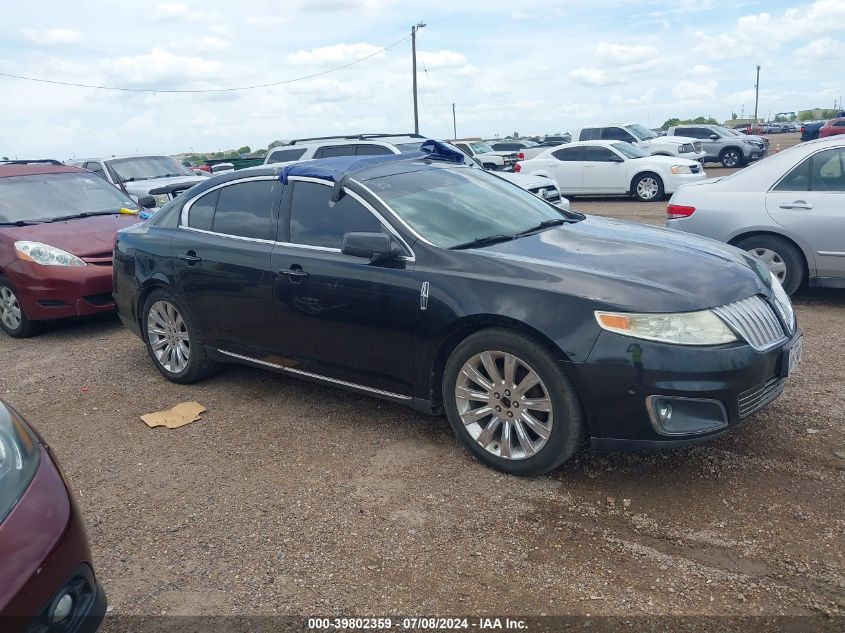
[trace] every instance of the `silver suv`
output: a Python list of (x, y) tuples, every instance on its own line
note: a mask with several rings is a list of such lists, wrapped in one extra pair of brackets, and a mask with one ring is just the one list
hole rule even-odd
[(264, 164), (307, 160), (343, 156), (365, 156), (397, 154), (416, 151), (427, 138), (417, 134), (360, 134), (358, 135), (319, 137), (290, 140), (287, 144), (274, 147), (266, 156)]
[(725, 167), (729, 168), (742, 166), (765, 155), (765, 146), (763, 142), (750, 138), (739, 137), (723, 126), (715, 125), (695, 124), (697, 125), (682, 125), (668, 128), (667, 134), (690, 137), (700, 141), (702, 149), (706, 154), (701, 162), (719, 162)]

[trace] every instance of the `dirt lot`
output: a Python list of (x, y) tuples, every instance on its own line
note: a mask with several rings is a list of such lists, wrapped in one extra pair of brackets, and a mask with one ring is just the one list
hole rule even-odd
[[(795, 298), (796, 310), (806, 337), (805, 361), (781, 398), (727, 437), (703, 446), (657, 453), (600, 455), (586, 450), (551, 476), (527, 479), (504, 476), (477, 463), (464, 452), (443, 418), (429, 418), (398, 405), (249, 368), (232, 366), (206, 382), (188, 388), (167, 382), (155, 371), (141, 343), (112, 317), (51, 325), (43, 336), (23, 342), (0, 336), (0, 394), (30, 419), (52, 444), (78, 496), (113, 615), (269, 613), (322, 615), (573, 614), (840, 614), (845, 612), (845, 430), (844, 291), (812, 291)], [(647, 205), (627, 201), (577, 200), (573, 206), (580, 210), (661, 225), (666, 203)], [(178, 430), (148, 429), (138, 416), (194, 399), (209, 408), (202, 420)]]

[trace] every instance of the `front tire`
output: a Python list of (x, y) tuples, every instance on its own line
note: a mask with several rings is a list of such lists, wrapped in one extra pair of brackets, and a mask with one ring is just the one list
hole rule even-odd
[(757, 235), (742, 240), (735, 245), (747, 251), (763, 262), (778, 279), (789, 296), (795, 293), (804, 281), (805, 273), (805, 264), (803, 256), (796, 247), (782, 238), (770, 235)]
[(172, 293), (163, 289), (157, 289), (150, 293), (144, 303), (141, 321), (143, 336), (149, 354), (157, 370), (170, 381), (182, 384), (189, 384), (200, 380), (214, 373), (219, 365), (209, 358), (204, 348), (197, 323), (181, 300)]
[(741, 166), (743, 162), (742, 154), (736, 149), (732, 148), (728, 148), (723, 150), (720, 156), (720, 161), (723, 167), (728, 168), (732, 168)]
[(486, 329), (473, 334), (460, 343), (450, 355), (445, 368), (442, 387), (444, 406), (450, 424), (469, 452), (485, 464), (507, 473), (517, 475), (536, 475), (551, 471), (572, 456), (584, 441), (586, 433), (583, 415), (577, 395), (573, 387), (549, 352), (530, 338), (508, 330)]
[(659, 200), (664, 196), (664, 187), (662, 179), (658, 175), (651, 173), (645, 173), (637, 176), (632, 183), (632, 193), (635, 199), (642, 202), (651, 202)]
[(37, 333), (39, 322), (28, 319), (9, 280), (4, 277), (0, 276), (0, 327), (10, 336), (16, 338), (27, 338)]

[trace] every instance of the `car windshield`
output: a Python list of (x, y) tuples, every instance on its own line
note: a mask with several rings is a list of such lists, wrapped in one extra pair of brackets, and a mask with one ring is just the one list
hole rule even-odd
[(617, 142), (612, 144), (613, 148), (628, 158), (633, 159), (641, 158), (649, 156), (649, 154), (643, 150), (627, 142)]
[(732, 131), (722, 126), (711, 126), (710, 130), (719, 135), (723, 137), (733, 136)]
[(50, 220), (71, 215), (116, 212), (123, 208), (138, 210), (139, 206), (119, 190), (99, 177), (88, 173), (75, 172), (71, 173), (52, 173), (0, 178), (0, 223), (26, 222), (40, 220)]
[(469, 144), (473, 151), (478, 154), (490, 152), (494, 151), (490, 145), (484, 142), (473, 142)]
[(165, 177), (192, 176), (194, 175), (174, 159), (168, 156), (142, 156), (110, 160), (106, 162), (122, 181), (127, 182)]
[(657, 135), (651, 130), (639, 124), (633, 124), (625, 127), (630, 132), (640, 140), (647, 140), (657, 138)]
[(418, 142), (400, 143), (394, 146), (399, 149), (401, 153), (405, 153), (412, 152), (419, 150), (422, 144), (422, 141)]
[(510, 238), (550, 221), (555, 223), (580, 220), (584, 216), (559, 210), (519, 187), (479, 169), (463, 167), (422, 167), (387, 176), (371, 178), (366, 182), (404, 221), (429, 242), (445, 248), (450, 248), (493, 237)]

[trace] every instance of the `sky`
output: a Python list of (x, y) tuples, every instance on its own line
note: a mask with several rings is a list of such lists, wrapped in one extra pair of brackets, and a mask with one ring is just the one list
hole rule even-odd
[(367, 132), (413, 131), (410, 26), (424, 20), (417, 39), (420, 133), (433, 138), (452, 138), (452, 106), (455, 102), (458, 137), (558, 133), (595, 123), (638, 122), (655, 128), (671, 117), (712, 116), (719, 120), (754, 111), (755, 65), (761, 64), (759, 116), (816, 107), (832, 107), (845, 93), (841, 62), (845, 57), (845, 3), (840, 0), (795, 1), (639, 0), (306, 0), (180, 1), (45, 0), (5, 4), (0, 29), (0, 72), (72, 83), (159, 90), (224, 88), (288, 81), (321, 73), (371, 55), (347, 68), (303, 80), (255, 90), (183, 94), (111, 91), (45, 84), (0, 77), (0, 156), (69, 158), (127, 153), (170, 153), (265, 147), (275, 139)]

